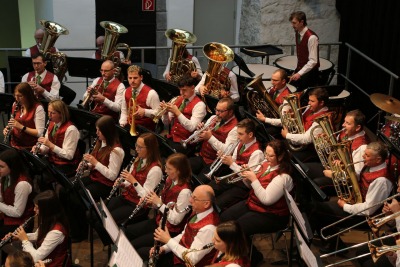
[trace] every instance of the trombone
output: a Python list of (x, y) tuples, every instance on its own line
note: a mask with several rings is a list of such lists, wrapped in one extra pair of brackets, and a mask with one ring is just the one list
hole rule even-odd
[[(260, 166), (266, 161), (263, 161), (253, 165), (246, 168), (244, 168), (239, 171), (223, 176), (219, 177), (215, 177), (215, 180), (219, 182), (220, 181), (227, 179), (227, 183), (230, 184), (232, 184), (239, 181), (244, 179), (244, 177), (239, 174), (245, 171), (248, 171), (258, 166)], [(257, 173), (260, 171), (255, 171), (253, 172)]]
[[(324, 227), (320, 230), (320, 234), (323, 239), (326, 240), (330, 239), (341, 234), (350, 230), (366, 222), (368, 222), (368, 218), (364, 221), (362, 221), (351, 226), (334, 234), (326, 236), (323, 233), (323, 231), (339, 224), (342, 222), (359, 215), (363, 212), (373, 208), (381, 205), (390, 200), (400, 196), (400, 193), (398, 193), (381, 201), (376, 203), (373, 205), (360, 211), (359, 213), (353, 214), (350, 215), (337, 221), (336, 222)], [(377, 217), (382, 216), (383, 212), (371, 218), (369, 218), (373, 220), (370, 222), (373, 222)], [(392, 215), (397, 214), (396, 212)], [(383, 225), (382, 223), (379, 227)], [(390, 220), (386, 219), (387, 220), (386, 222)], [(393, 217), (391, 218), (396, 218), (394, 217)]]
[(387, 238), (392, 237), (397, 237), (400, 233), (400, 232), (397, 232), (392, 234), (388, 235), (368, 241), (364, 242), (345, 248), (332, 252), (326, 254), (320, 255), (320, 258), (326, 258), (333, 255), (352, 249), (360, 247), (364, 245), (368, 245), (370, 249), (370, 252), (347, 259), (331, 264), (325, 266), (325, 267), (329, 267), (338, 265), (346, 262), (365, 257), (371, 255), (374, 262), (376, 262), (378, 258), (387, 253), (392, 251), (396, 251), (400, 249), (400, 246), (396, 245), (392, 246), (388, 246), (384, 245), (379, 247), (375, 245), (371, 244), (371, 242), (376, 241), (380, 241)]

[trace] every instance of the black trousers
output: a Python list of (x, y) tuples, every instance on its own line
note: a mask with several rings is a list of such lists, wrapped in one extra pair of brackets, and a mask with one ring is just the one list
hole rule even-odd
[(319, 72), (317, 68), (315, 68), (310, 71), (302, 76), (301, 77), (300, 79), (296, 81), (292, 81), (291, 84), (296, 87), (298, 91), (302, 91), (307, 88), (310, 87), (314, 87), (318, 85), (319, 81)]

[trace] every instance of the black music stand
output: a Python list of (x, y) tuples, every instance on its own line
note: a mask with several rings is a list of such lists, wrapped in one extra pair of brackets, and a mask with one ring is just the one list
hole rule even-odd
[[(22, 76), (29, 72), (33, 71), (32, 59), (30, 57), (14, 56), (8, 56), (8, 60), (10, 71), (11, 82), (18, 83), (21, 81)], [(51, 72), (53, 72), (53, 67), (51, 61), (47, 61), (46, 69)]]
[(103, 61), (90, 58), (72, 57), (68, 57), (68, 71), (70, 76), (78, 77), (82, 77), (86, 78), (86, 85), (88, 88), (89, 84), (89, 78), (96, 78), (100, 76), (99, 70), (101, 69), (101, 64), (102, 66)]
[(89, 142), (91, 137), (96, 135), (96, 128), (95, 124), (97, 120), (101, 117), (101, 115), (84, 110), (68, 106), (71, 118), (71, 121), (73, 121), (75, 125), (79, 130), (83, 130), (87, 131), (87, 135), (83, 137), (81, 138), (83, 139), (87, 139), (85, 138), (89, 137)]
[(23, 149), (19, 150), (21, 151), (23, 157), (28, 164), (28, 169), (31, 177), (35, 177), (36, 176), (40, 177), (38, 184), (41, 190), (43, 190), (48, 187), (49, 184), (55, 180), (53, 173), (50, 169), (50, 163), (48, 162), (44, 159), (43, 160), (38, 156), (33, 155), (30, 151)]
[(255, 75), (255, 73), (254, 73), (250, 70), (245, 62), (242, 57), (241, 58), (238, 54), (234, 53), (234, 61), (239, 68), (239, 76), (241, 75), (240, 71), (242, 71), (244, 72), (251, 77), (254, 77)]
[(266, 56), (266, 63), (264, 64), (268, 65), (269, 63), (269, 57), (270, 55), (274, 55), (283, 54), (283, 50), (275, 46), (271, 45), (258, 45), (260, 46), (255, 46), (240, 48), (240, 52), (252, 57), (261, 57), (263, 63), (263, 61)]

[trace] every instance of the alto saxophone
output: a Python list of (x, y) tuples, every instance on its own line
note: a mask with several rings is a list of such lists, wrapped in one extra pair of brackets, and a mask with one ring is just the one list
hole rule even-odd
[[(6, 144), (8, 144), (8, 142), (9, 142), (13, 127), (7, 125), (6, 128), (8, 129), (7, 133), (4, 137), (4, 141), (2, 141)], [(14, 111), (11, 116), (10, 119), (14, 119), (16, 116), (17, 111), (20, 109), (21, 105), (19, 101), (15, 101), (14, 104), (15, 106)]]
[[(40, 150), (40, 148), (42, 144), (41, 142), (37, 142), (35, 148), (34, 152), (33, 153), (34, 156), (38, 156), (38, 154)], [(44, 130), (42, 134), (42, 137), (44, 137), (47, 130), (49, 126), (49, 124), (51, 120), (50, 118), (49, 118), (45, 126)]]
[(188, 256), (189, 253), (202, 251), (203, 250), (209, 249), (214, 247), (214, 244), (212, 243), (211, 243), (204, 245), (202, 248), (198, 249), (189, 249), (183, 252), (182, 254), (182, 258), (184, 262), (186, 267), (195, 267), (195, 265), (193, 264)]
[[(85, 169), (87, 168), (88, 164), (89, 163), (85, 160), (83, 158), (79, 165), (79, 167), (77, 171), (74, 179), (72, 182), (73, 185), (75, 185), (78, 181), (79, 180), (83, 177)], [(93, 150), (97, 142), (98, 138), (95, 138), (91, 146), (87, 152), (87, 154), (90, 154)]]
[(25, 221), (23, 224), (18, 227), (17, 228), (11, 235), (6, 238), (3, 239), (0, 243), (0, 248), (2, 248), (6, 243), (11, 242), (11, 241), (13, 237), (13, 235), (17, 233), (17, 229), (20, 227), (24, 228), (35, 218), (36, 214), (30, 217), (26, 220)]
[[(161, 108), (161, 105), (156, 111), (153, 118), (154, 123), (158, 123), (159, 119), (164, 115), (167, 109), (168, 108)], [(175, 104), (175, 103), (178, 98), (178, 96), (177, 96), (173, 98), (167, 103), (171, 104)]]

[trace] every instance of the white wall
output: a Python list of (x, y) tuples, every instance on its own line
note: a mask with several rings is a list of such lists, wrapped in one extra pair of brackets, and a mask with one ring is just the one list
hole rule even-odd
[[(167, 29), (176, 28), (186, 30), (193, 33), (194, 21), (194, 0), (166, 0), (167, 20)], [(171, 46), (171, 42), (172, 41), (168, 40), (168, 46)]]

